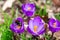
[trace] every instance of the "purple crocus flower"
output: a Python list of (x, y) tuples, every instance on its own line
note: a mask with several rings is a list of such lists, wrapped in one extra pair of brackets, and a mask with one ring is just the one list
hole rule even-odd
[(49, 21), (49, 28), (52, 32), (56, 32), (60, 30), (60, 21), (59, 21), (55, 19), (51, 18)]
[(35, 10), (35, 4), (31, 3), (27, 3), (22, 5), (22, 10), (23, 12), (26, 16), (31, 17), (33, 14), (34, 16)]
[(45, 31), (44, 25), (45, 25), (44, 21), (38, 16), (36, 17), (35, 18), (30, 20), (29, 23), (28, 28), (27, 26), (27, 31), (33, 35), (35, 36), (41, 34), (43, 34)]
[(18, 33), (22, 33), (24, 30), (24, 23), (22, 18), (17, 18), (17, 20), (16, 18), (10, 26), (10, 29), (14, 32)]

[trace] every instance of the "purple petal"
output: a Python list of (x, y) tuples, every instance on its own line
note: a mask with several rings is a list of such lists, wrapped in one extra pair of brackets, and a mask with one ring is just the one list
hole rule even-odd
[[(60, 30), (60, 24), (59, 26), (60, 22), (60, 21), (56, 20), (51, 18), (49, 21), (49, 28), (52, 32), (56, 32)], [(54, 23), (56, 23), (56, 27), (54, 29), (53, 24)]]
[[(27, 29), (27, 31), (33, 35), (36, 35), (43, 34), (45, 30), (44, 27), (44, 23), (40, 17), (38, 16), (36, 17), (32, 20), (29, 21), (29, 25)], [(34, 32), (34, 26), (37, 26), (38, 27), (37, 32)]]
[[(20, 33), (24, 32), (24, 26), (23, 19), (22, 18), (18, 18), (16, 19), (15, 19), (11, 25), (10, 24), (10, 28), (13, 32)], [(18, 21), (23, 23), (22, 24), (22, 25), (20, 29), (15, 28), (18, 26), (15, 22), (17, 19)]]
[[(35, 4), (31, 3), (27, 3), (22, 5), (22, 10), (25, 15), (29, 17), (32, 17), (30, 16), (34, 15), (35, 11)], [(28, 8), (31, 8), (29, 11)]]

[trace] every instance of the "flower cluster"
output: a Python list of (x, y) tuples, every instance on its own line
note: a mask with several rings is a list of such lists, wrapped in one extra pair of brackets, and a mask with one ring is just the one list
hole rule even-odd
[[(34, 19), (29, 20), (27, 30), (30, 34), (35, 35), (39, 35), (45, 33), (45, 23), (42, 18), (39, 17), (41, 16), (37, 16), (33, 18)], [(10, 26), (10, 28), (13, 32), (20, 33), (24, 32), (24, 23), (23, 18), (18, 18), (14, 20)], [(35, 11), (35, 4), (31, 3), (27, 3), (22, 5), (22, 10), (25, 15), (29, 17), (32, 17), (30, 16), (34, 15)], [(49, 20), (48, 26), (49, 24), (49, 28), (52, 32), (56, 32), (60, 30), (60, 21), (57, 20), (52, 18)]]

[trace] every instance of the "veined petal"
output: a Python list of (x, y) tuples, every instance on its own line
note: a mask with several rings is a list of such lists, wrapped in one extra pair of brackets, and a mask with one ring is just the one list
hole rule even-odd
[(29, 27), (28, 25), (27, 31), (33, 35), (36, 35), (43, 34), (45, 30), (44, 25), (44, 21), (43, 23), (42, 19), (38, 16), (36, 17), (35, 18), (30, 20), (29, 23)]

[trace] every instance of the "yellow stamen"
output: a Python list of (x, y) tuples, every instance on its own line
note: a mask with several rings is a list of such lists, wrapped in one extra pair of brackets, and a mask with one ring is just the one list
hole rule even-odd
[(34, 32), (36, 32), (38, 27), (36, 26), (34, 26)]
[(31, 10), (31, 7), (28, 7), (28, 10)]
[(53, 23), (53, 27), (55, 28), (56, 27), (56, 23), (57, 22)]
[(20, 29), (22, 27), (18, 26), (17, 25), (17, 29)]

